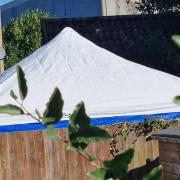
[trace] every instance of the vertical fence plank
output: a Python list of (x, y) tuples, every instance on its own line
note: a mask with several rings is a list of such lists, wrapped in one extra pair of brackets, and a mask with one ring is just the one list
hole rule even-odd
[[(53, 142), (45, 137), (45, 133), (43, 133), (44, 137), (44, 141), (45, 157), (45, 162), (46, 176), (46, 180), (56, 180), (54, 174), (55, 176), (55, 170), (53, 155)], [(57, 152), (55, 153), (60, 153), (58, 152)]]
[(16, 134), (14, 133), (10, 134), (8, 134), (9, 151), (10, 170), (9, 171), (10, 175), (10, 179), (18, 179), (19, 176), (20, 178), (19, 169), (19, 162), (20, 164), (18, 157), (20, 155), (18, 147), (16, 144), (17, 143), (16, 138)]
[[(16, 146), (14, 148), (18, 149), (17, 150), (16, 152), (17, 154), (16, 158), (17, 157), (16, 161), (18, 170), (18, 174), (17, 178), (19, 178), (19, 180), (27, 179), (27, 175), (26, 173), (28, 170), (28, 163), (26, 154), (25, 141), (24, 135), (26, 135), (23, 132), (21, 133), (16, 133), (16, 134), (15, 138), (8, 137), (12, 140), (16, 142)], [(11, 153), (10, 156), (11, 158)]]
[(43, 133), (40, 131), (36, 132), (34, 132), (33, 135), (34, 146), (35, 151), (34, 154), (35, 152), (35, 157), (38, 170), (39, 174), (38, 172), (38, 176), (37, 178), (41, 180), (41, 179), (45, 180), (46, 179), (45, 162), (45, 155), (44, 144), (44, 140)]
[(9, 176), (10, 174), (10, 166), (9, 161), (10, 163), (9, 159), (9, 155), (8, 151), (9, 153), (8, 140), (8, 135), (6, 134), (1, 134), (0, 137), (0, 177), (4, 178), (3, 179), (3, 180), (7, 180), (11, 177)]

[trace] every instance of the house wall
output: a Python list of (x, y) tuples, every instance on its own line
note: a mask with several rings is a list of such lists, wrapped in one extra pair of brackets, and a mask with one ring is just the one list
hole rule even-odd
[[(0, 49), (2, 46), (2, 30), (1, 21), (1, 17), (0, 19)], [(0, 73), (4, 71), (4, 62), (1, 58), (0, 63)], [(0, 12), (0, 18), (1, 16), (1, 10)]]
[(133, 2), (127, 3), (127, 0), (102, 0), (102, 7), (103, 11), (102, 11), (104, 16), (117, 15), (124, 15), (137, 14), (138, 12), (135, 6), (135, 3)]
[(50, 15), (55, 16), (61, 18), (81, 17), (85, 17), (98, 16), (102, 15), (102, 13), (101, 0), (51, 0), (45, 0), (47, 1), (41, 0), (21, 0), (21, 2), (17, 1), (9, 3), (3, 6), (1, 6), (2, 12), (2, 21), (3, 25), (7, 24), (7, 23), (11, 17), (17, 17), (21, 15), (25, 10), (29, 10), (40, 9), (46, 12), (50, 12)]
[(2, 11), (2, 23), (3, 25), (7, 24), (7, 23), (11, 17), (17, 17), (21, 15), (25, 10), (29, 10), (40, 9), (46, 12), (50, 12), (50, 15), (55, 16), (59, 18), (63, 18), (82, 17), (88, 17), (105, 15), (112, 15), (135, 14), (136, 10), (133, 2), (127, 5), (126, 0), (16, 0), (12, 2), (11, 2), (0, 7)]

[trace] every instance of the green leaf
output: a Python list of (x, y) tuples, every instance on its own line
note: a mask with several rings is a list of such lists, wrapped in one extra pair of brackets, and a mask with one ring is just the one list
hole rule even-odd
[(99, 168), (95, 170), (88, 173), (88, 176), (91, 176), (93, 180), (105, 180), (106, 171), (108, 171), (104, 168)]
[(28, 91), (28, 86), (27, 88), (26, 82), (25, 75), (22, 69), (18, 64), (16, 67), (18, 81), (19, 91), (20, 96), (21, 100), (24, 100), (26, 96)]
[(142, 179), (144, 180), (162, 180), (162, 166), (161, 165), (153, 169), (151, 169), (153, 170)]
[(80, 150), (82, 150), (87, 147), (88, 144), (92, 142), (96, 142), (102, 140), (107, 140), (111, 139), (111, 136), (109, 135), (107, 131), (98, 127), (92, 127), (90, 124), (90, 119), (86, 114), (84, 104), (85, 103), (81, 102), (76, 107), (73, 113), (70, 118), (69, 126), (68, 127), (69, 137), (71, 144), (71, 145)]
[(83, 127), (85, 128), (90, 126), (90, 118), (86, 115), (85, 110), (84, 104), (85, 103), (81, 102), (75, 107), (75, 109), (70, 118), (71, 122), (71, 126), (73, 126), (75, 128)]
[(22, 109), (19, 107), (14, 105), (8, 104), (7, 105), (1, 106), (0, 107), (0, 114), (6, 114), (17, 115), (24, 114)]
[(46, 105), (46, 109), (43, 115), (43, 118), (53, 118), (55, 119), (53, 123), (52, 121), (52, 124), (57, 122), (61, 119), (63, 115), (62, 111), (63, 105), (63, 101), (61, 95), (61, 94), (58, 88), (55, 88), (54, 92), (53, 93), (50, 98), (49, 102)]
[(18, 98), (15, 94), (13, 90), (10, 91), (10, 95), (13, 99), (17, 100), (15, 99), (19, 99)]
[(112, 178), (115, 179), (121, 179), (125, 173), (126, 173), (128, 169), (128, 165), (131, 161), (134, 155), (134, 150), (132, 149), (128, 149), (128, 150), (124, 152), (121, 154), (115, 156), (114, 159), (113, 159), (109, 161), (104, 161), (104, 166), (107, 170), (106, 177), (105, 175), (106, 179)]
[(104, 161), (104, 167), (102, 168), (97, 169), (87, 174), (93, 178), (93, 180), (98, 180), (113, 179), (117, 179), (117, 180), (122, 178), (125, 173), (126, 173), (128, 169), (128, 164), (131, 162), (131, 158), (132, 160), (134, 154), (134, 150), (132, 149), (130, 149), (126, 151), (125, 152), (114, 157), (115, 158), (109, 161)]
[(96, 127), (86, 127), (88, 128), (83, 128), (79, 130), (76, 134), (76, 140), (81, 143), (82, 142), (86, 143), (90, 143), (95, 142), (109, 140), (113, 138), (103, 129)]
[(179, 48), (180, 48), (180, 35), (173, 35), (171, 38), (175, 45)]
[(90, 161), (94, 161), (98, 158), (97, 157), (93, 155), (89, 155), (89, 159)]
[(173, 101), (175, 101), (173, 102), (179, 105), (180, 105), (180, 96), (176, 96)]
[(49, 125), (54, 124), (55, 120), (55, 118), (47, 117), (43, 117), (41, 118), (43, 122), (47, 125)]
[(74, 147), (75, 146), (68, 145), (66, 148), (67, 151), (78, 151), (80, 150)]
[(35, 113), (36, 113), (39, 119), (42, 119), (42, 117), (40, 113), (37, 109), (35, 109)]
[(51, 140), (58, 140), (59, 139), (58, 136), (56, 129), (51, 125), (48, 125), (46, 131), (46, 137)]

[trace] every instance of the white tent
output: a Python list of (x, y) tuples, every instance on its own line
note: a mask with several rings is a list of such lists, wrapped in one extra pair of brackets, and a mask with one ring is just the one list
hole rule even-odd
[[(173, 103), (173, 98), (180, 93), (180, 78), (140, 65), (119, 57), (112, 53), (104, 49), (97, 46), (74, 31), (70, 28), (66, 28), (60, 33), (54, 39), (20, 62), (20, 65), (25, 72), (28, 86), (28, 95), (24, 103), (28, 110), (33, 114), (36, 107), (42, 114), (46, 104), (55, 87), (59, 88), (62, 94), (64, 101), (64, 114), (71, 114), (74, 108), (80, 101), (84, 101), (88, 115), (94, 120), (94, 124), (108, 124), (118, 122), (124, 120), (130, 120), (140, 121), (147, 116), (154, 115), (163, 116), (174, 119), (180, 117), (180, 108)], [(9, 95), (11, 89), (18, 95), (17, 77), (14, 66), (0, 75), (0, 105), (9, 104), (9, 103), (17, 105), (15, 101)], [(36, 129), (40, 128), (36, 121), (26, 116), (22, 116), (0, 115), (0, 131), (18, 130), (18, 127), (23, 130)], [(60, 127), (66, 126), (62, 120)]]

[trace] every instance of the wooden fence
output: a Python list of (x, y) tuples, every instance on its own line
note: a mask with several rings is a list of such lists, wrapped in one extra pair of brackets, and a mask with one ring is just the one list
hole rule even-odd
[[(91, 179), (85, 174), (92, 169), (91, 165), (85, 159), (75, 152), (66, 152), (64, 143), (57, 142), (53, 142), (45, 138), (45, 135), (43, 131), (35, 131), (31, 132), (4, 133), (0, 134), (0, 180), (80, 180)], [(157, 159), (158, 155), (158, 146), (157, 141), (154, 140), (146, 142), (145, 137), (140, 135), (136, 142), (131, 142), (135, 140), (131, 137), (124, 139), (124, 137), (119, 137), (114, 139), (116, 145), (115, 149), (120, 151), (124, 151), (124, 149), (131, 147), (135, 149), (135, 155), (132, 162), (129, 167), (130, 171), (125, 178), (127, 180), (137, 180), (141, 179), (144, 174), (153, 166), (152, 162), (158, 163)], [(112, 146), (113, 142), (109, 143), (110, 142), (93, 144), (88, 147), (87, 151), (92, 153), (102, 159), (110, 159), (113, 157), (110, 151), (110, 146), (112, 151)], [(112, 134), (117, 130), (118, 126), (119, 125), (108, 127), (108, 131)], [(60, 136), (66, 136), (68, 131), (64, 129), (59, 129)]]

